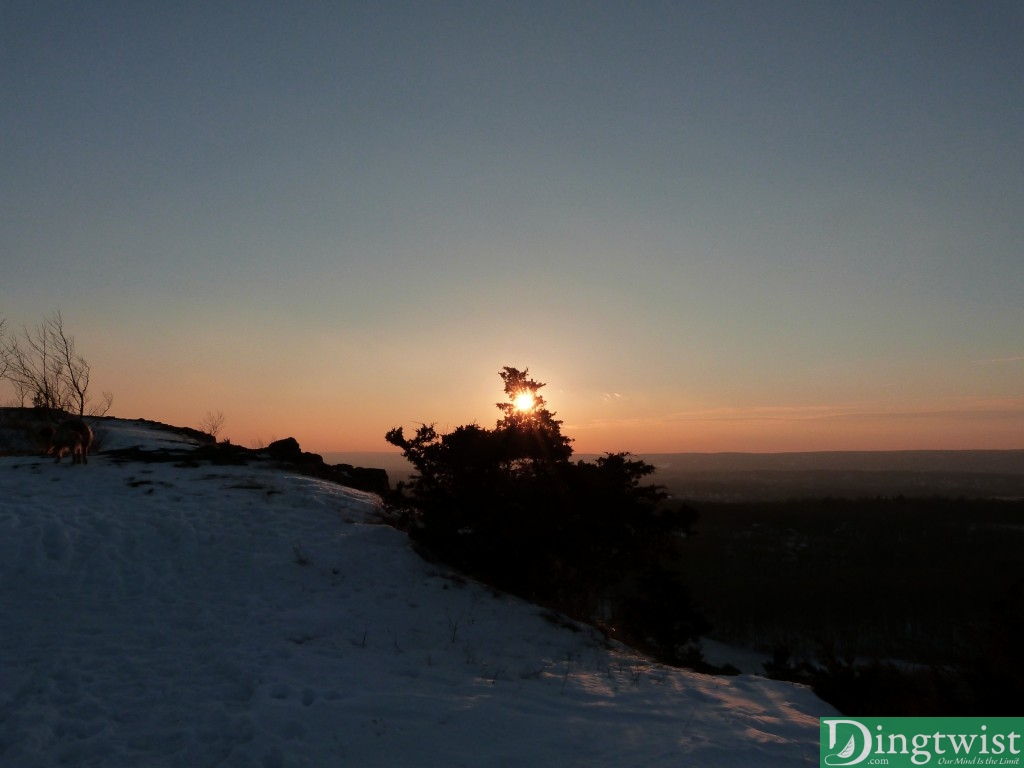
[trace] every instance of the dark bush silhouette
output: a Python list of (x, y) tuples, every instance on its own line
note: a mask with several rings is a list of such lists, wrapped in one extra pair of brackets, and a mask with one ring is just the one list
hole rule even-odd
[[(386, 440), (399, 448), (417, 470), (409, 485), (400, 490), (393, 506), (411, 508), (410, 535), (434, 554), (494, 586), (556, 608), (576, 618), (602, 625), (622, 637), (670, 660), (706, 625), (693, 611), (684, 587), (663, 567), (677, 554), (682, 535), (692, 527), (696, 513), (686, 508), (674, 510), (665, 506), (665, 493), (659, 486), (641, 484), (654, 467), (625, 453), (607, 454), (593, 463), (572, 461), (571, 439), (561, 434), (561, 423), (548, 409), (539, 391), (544, 385), (528, 377), (528, 371), (507, 367), (500, 373), (509, 402), (497, 404), (503, 415), (493, 430), (467, 424), (442, 435), (431, 425), (421, 425), (410, 439), (400, 426), (387, 433)], [(533, 396), (529, 407), (516, 407), (523, 393)]]
[(1024, 686), (1024, 580), (1011, 585), (991, 607), (990, 620), (972, 644), (964, 648), (962, 659), (952, 664), (912, 665), (874, 658), (867, 661), (841, 657), (827, 642), (819, 644), (816, 663), (794, 660), (788, 647), (776, 647), (772, 659), (764, 663), (765, 672), (771, 678), (795, 681), (810, 685), (818, 696), (847, 715), (879, 717), (1003, 716), (1020, 714), (1019, 692)]

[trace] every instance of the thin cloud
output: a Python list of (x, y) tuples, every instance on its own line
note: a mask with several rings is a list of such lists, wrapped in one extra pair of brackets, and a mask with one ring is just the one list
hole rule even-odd
[(873, 420), (936, 419), (992, 419), (1019, 418), (1024, 416), (1024, 398), (1006, 398), (991, 400), (966, 401), (944, 404), (930, 404), (915, 408), (881, 408), (864, 404), (796, 406), (761, 406), (711, 409), (676, 413), (668, 417), (667, 421), (742, 421), (783, 422), (806, 421)]
[(861, 411), (855, 406), (811, 405), (813, 406), (774, 406), (728, 407), (679, 412), (675, 413), (668, 417), (667, 421), (796, 421), (841, 418), (855, 415)]

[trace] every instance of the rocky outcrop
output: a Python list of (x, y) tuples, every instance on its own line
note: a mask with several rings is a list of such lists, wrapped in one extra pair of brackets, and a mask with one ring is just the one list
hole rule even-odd
[(318, 454), (302, 451), (300, 444), (293, 436), (273, 442), (260, 452), (280, 463), (304, 474), (331, 480), (350, 487), (382, 495), (386, 495), (390, 490), (389, 480), (385, 470), (376, 468), (355, 467), (348, 464), (329, 465), (325, 463), (322, 457)]
[[(175, 462), (182, 466), (198, 466), (208, 463), (216, 465), (243, 465), (258, 459), (274, 461), (283, 467), (299, 473), (332, 481), (350, 487), (384, 496), (390, 493), (389, 477), (384, 469), (361, 467), (346, 464), (328, 465), (319, 454), (303, 451), (294, 436), (275, 441), (263, 449), (251, 449), (225, 442), (217, 442), (209, 435), (194, 429), (176, 427), (138, 418), (139, 423), (177, 433), (194, 440), (199, 445), (151, 449), (134, 446), (99, 451), (107, 460), (115, 462)], [(0, 455), (39, 455), (44, 448), (40, 430), (45, 427), (53, 427), (68, 414), (42, 412), (37, 408), (0, 408)], [(102, 422), (112, 417), (94, 420)]]

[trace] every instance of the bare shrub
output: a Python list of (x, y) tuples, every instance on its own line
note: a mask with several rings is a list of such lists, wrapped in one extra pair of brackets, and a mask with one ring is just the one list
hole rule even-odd
[(77, 350), (75, 338), (66, 331), (61, 313), (57, 311), (45, 317), (42, 323), (33, 329), (23, 327), (21, 333), (6, 337), (3, 333), (3, 325), (0, 321), (0, 378), (8, 378), (14, 389), (16, 401), (23, 407), (27, 404), (39, 409), (83, 415), (101, 416), (108, 412), (113, 402), (113, 394), (104, 391), (102, 403), (90, 408), (91, 365)]
[(226, 419), (222, 411), (218, 410), (214, 412), (208, 411), (205, 417), (200, 421), (199, 430), (216, 440), (221, 430)]

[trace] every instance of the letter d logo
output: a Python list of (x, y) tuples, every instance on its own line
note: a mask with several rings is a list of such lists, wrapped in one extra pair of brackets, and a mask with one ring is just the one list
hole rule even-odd
[[(828, 726), (828, 748), (830, 752), (836, 749), (838, 741), (838, 725), (850, 725), (857, 729), (857, 732), (851, 735), (843, 748), (837, 753), (824, 755), (823, 759), (825, 764), (829, 766), (852, 766), (863, 762), (870, 755), (872, 745), (871, 734), (866, 726), (855, 720), (844, 719), (822, 718), (821, 723)], [(863, 747), (857, 756), (853, 756), (856, 750), (857, 733), (863, 741)]]

